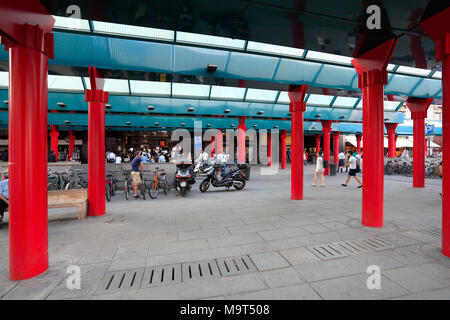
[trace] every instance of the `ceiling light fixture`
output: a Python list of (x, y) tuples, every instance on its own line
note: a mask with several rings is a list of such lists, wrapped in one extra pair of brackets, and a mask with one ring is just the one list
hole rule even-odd
[(216, 71), (218, 67), (218, 65), (216, 64), (208, 64), (206, 68), (206, 69), (208, 73), (212, 73), (216, 72)]
[(66, 104), (62, 102), (57, 102), (57, 105), (61, 107), (66, 107)]

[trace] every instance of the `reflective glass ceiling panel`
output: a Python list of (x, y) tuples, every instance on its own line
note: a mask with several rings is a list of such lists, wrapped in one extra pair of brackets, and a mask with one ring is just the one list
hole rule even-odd
[(396, 71), (396, 73), (401, 73), (410, 75), (423, 76), (427, 76), (430, 74), (431, 70), (404, 66), (399, 66)]
[(176, 41), (182, 43), (186, 43), (204, 45), (217, 47), (224, 48), (243, 49), (245, 45), (245, 41), (243, 40), (215, 36), (200, 34), (192, 33), (177, 31), (176, 34)]
[(285, 91), (281, 91), (277, 101), (277, 103), (282, 104), (290, 104), (290, 100), (288, 94), (289, 93)]
[(274, 103), (278, 93), (278, 91), (272, 90), (253, 89), (249, 88), (246, 95), (245, 101), (258, 102)]
[[(128, 80), (120, 79), (110, 79), (106, 78), (105, 81), (104, 87), (104, 91), (115, 94), (129, 94)], [(90, 81), (88, 77), (85, 77), (84, 79), (86, 86), (87, 89), (91, 89), (90, 85)]]
[(159, 29), (144, 27), (103, 22), (97, 21), (92, 22), (94, 32), (97, 33), (116, 35), (120, 35), (141, 38), (156, 40), (160, 40), (173, 41), (175, 32), (171, 30)]
[(130, 87), (132, 95), (141, 95), (161, 97), (169, 97), (171, 93), (171, 83), (169, 82), (150, 81), (130, 80)]
[(209, 97), (210, 87), (209, 85), (192, 84), (184, 83), (172, 83), (172, 95), (173, 97), (184, 98), (182, 97), (191, 98), (197, 98), (204, 99)]
[(247, 51), (248, 51), (273, 54), (300, 58), (304, 55), (304, 50), (295, 48), (275, 45), (263, 43), (249, 41), (247, 45)]
[(242, 101), (244, 98), (245, 90), (247, 89), (243, 88), (232, 87), (216, 86), (212, 86), (211, 93), (211, 99), (226, 100), (235, 100)]
[(350, 97), (337, 96), (337, 97), (332, 106), (334, 108), (354, 108), (355, 105), (358, 100), (358, 98)]
[(351, 61), (354, 58), (350, 57), (344, 56), (325, 53), (314, 51), (309, 50), (306, 55), (306, 59), (311, 60), (324, 62), (340, 64), (351, 66), (352, 66)]
[(50, 91), (73, 92), (84, 92), (84, 88), (81, 77), (71, 76), (48, 75), (48, 90)]
[(88, 20), (74, 18), (58, 16), (52, 16), (55, 20), (54, 28), (58, 29), (69, 30), (74, 30), (86, 32), (90, 32), (90, 28)]
[(0, 74), (0, 88), (6, 88), (7, 90), (9, 83), (9, 73), (7, 72), (1, 71)]
[(308, 99), (306, 103), (307, 105), (314, 106), (329, 106), (334, 97), (334, 96), (329, 95), (311, 94)]

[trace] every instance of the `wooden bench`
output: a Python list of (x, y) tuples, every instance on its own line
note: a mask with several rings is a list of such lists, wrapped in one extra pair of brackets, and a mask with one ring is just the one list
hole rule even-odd
[(88, 204), (88, 196), (87, 189), (75, 189), (73, 190), (56, 190), (48, 191), (48, 208), (74, 207), (78, 207), (78, 220), (82, 220), (86, 218), (87, 214)]

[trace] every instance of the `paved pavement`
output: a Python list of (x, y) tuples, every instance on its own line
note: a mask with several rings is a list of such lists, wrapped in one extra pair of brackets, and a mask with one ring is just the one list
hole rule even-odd
[[(185, 199), (171, 191), (168, 196), (161, 195), (155, 200), (124, 200), (123, 194), (118, 194), (107, 204), (107, 215), (80, 221), (49, 222), (49, 246), (50, 268), (43, 274), (27, 281), (13, 282), (8, 279), (8, 229), (6, 225), (0, 231), (0, 299), (450, 299), (450, 259), (440, 254), (441, 202), (441, 180), (429, 180), (425, 189), (414, 189), (410, 178), (391, 176), (385, 178), (385, 224), (383, 228), (369, 228), (361, 225), (361, 191), (353, 180), (346, 189), (341, 186), (345, 178), (344, 174), (328, 177), (326, 187), (312, 187), (312, 167), (308, 166), (305, 172), (305, 199), (301, 201), (290, 200), (290, 171), (286, 170), (274, 176), (261, 176), (258, 167), (252, 167), (251, 179), (243, 191), (216, 189), (203, 194), (198, 189), (199, 181)], [(66, 269), (70, 265), (78, 265), (81, 271), (81, 289), (68, 290)], [(380, 289), (369, 290), (367, 268), (373, 264), (380, 268)], [(49, 216), (61, 215), (74, 210), (51, 209)], [(161, 282), (163, 269), (154, 266), (165, 266), (166, 277)]]

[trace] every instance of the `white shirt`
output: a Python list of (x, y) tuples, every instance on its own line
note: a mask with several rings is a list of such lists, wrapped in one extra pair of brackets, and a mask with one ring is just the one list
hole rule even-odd
[(345, 158), (345, 154), (342, 152), (338, 154), (338, 159), (344, 160)]
[(324, 169), (323, 164), (323, 159), (322, 157), (318, 157), (316, 163), (316, 171), (320, 171)]
[(356, 157), (352, 156), (351, 156), (349, 160), (350, 163), (349, 168), (350, 169), (356, 169), (357, 167), (357, 161)]
[(115, 155), (113, 152), (111, 152), (107, 155), (107, 159), (110, 160), (114, 160), (116, 156)]
[(120, 156), (117, 156), (115, 159), (115, 163), (121, 163), (122, 159)]

